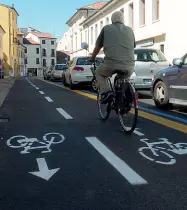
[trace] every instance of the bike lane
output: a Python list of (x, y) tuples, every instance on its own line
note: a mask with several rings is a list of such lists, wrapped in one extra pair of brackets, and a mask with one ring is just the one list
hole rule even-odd
[[(107, 122), (103, 123), (98, 119), (96, 101), (80, 95), (53, 86), (42, 84), (39, 80), (38, 85), (46, 89), (46, 90), (56, 102), (58, 104), (63, 104), (64, 108), (75, 117), (78, 123), (84, 126), (86, 123), (87, 127), (83, 131), (95, 136), (130, 166), (147, 181), (150, 187), (150, 194), (154, 193), (156, 197), (163, 194), (162, 202), (163, 201), (167, 204), (163, 209), (172, 208), (177, 205), (177, 209), (184, 208), (186, 204), (185, 194), (187, 185), (185, 181), (186, 173), (186, 160), (187, 155), (186, 146), (187, 141), (186, 134), (159, 124), (141, 117), (139, 117), (137, 126), (139, 132), (143, 134), (139, 136), (134, 134), (130, 137), (121, 132), (120, 126), (117, 118), (114, 113)], [(159, 137), (161, 141), (165, 140), (165, 144), (157, 145), (153, 144), (154, 154), (147, 147), (146, 142), (151, 143), (159, 142)], [(76, 105), (71, 105), (73, 100), (76, 101)], [(59, 94), (63, 96), (60, 100)], [(146, 147), (144, 150), (140, 150), (144, 147)], [(185, 143), (180, 145), (179, 143)], [(145, 189), (143, 186), (141, 189)]]
[[(43, 210), (62, 209), (146, 209), (154, 207), (156, 200), (160, 200), (160, 196), (150, 192), (150, 188), (144, 185), (135, 186), (131, 184), (89, 144), (85, 137), (101, 136), (97, 132), (100, 125), (94, 123), (92, 131), (90, 122), (78, 119), (67, 120), (62, 118), (54, 108), (57, 104), (50, 103), (29, 84), (24, 80), (17, 80), (1, 109), (1, 114), (5, 117), (10, 117), (10, 122), (0, 124), (1, 135), (0, 148), (0, 181), (1, 185), (0, 198), (0, 205), (3, 210), (10, 209), (33, 209), (31, 210), (39, 209)], [(38, 148), (37, 140), (40, 147), (44, 145), (46, 137), (52, 144), (55, 140), (60, 144), (54, 144), (47, 148)], [(50, 136), (56, 138), (52, 140), (49, 136), (45, 136), (45, 134), (54, 132), (65, 136), (55, 135)], [(28, 138), (22, 137), (14, 138), (9, 141), (7, 140), (19, 135), (25, 136)], [(112, 133), (107, 134), (108, 127), (105, 131), (106, 137)], [(22, 148), (14, 148), (21, 144)], [(47, 149), (48, 153), (40, 153), (46, 151)], [(33, 146), (37, 148), (32, 150)], [(103, 131), (101, 135), (105, 135)]]

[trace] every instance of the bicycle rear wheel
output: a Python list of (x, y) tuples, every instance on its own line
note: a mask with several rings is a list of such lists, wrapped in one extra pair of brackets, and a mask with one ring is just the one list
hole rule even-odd
[[(135, 130), (137, 122), (138, 114), (138, 95), (133, 86), (128, 82), (126, 82), (126, 86), (127, 88), (123, 97), (123, 103), (121, 104), (118, 103), (117, 107), (117, 111), (120, 123), (123, 130), (125, 132), (129, 134), (130, 134)], [(128, 124), (128, 119), (132, 118), (131, 123)]]
[(100, 95), (98, 91), (97, 96), (97, 104), (99, 113), (101, 120), (105, 121), (109, 118), (112, 108), (112, 101), (108, 101), (110, 102), (106, 104), (101, 104), (100, 99)]

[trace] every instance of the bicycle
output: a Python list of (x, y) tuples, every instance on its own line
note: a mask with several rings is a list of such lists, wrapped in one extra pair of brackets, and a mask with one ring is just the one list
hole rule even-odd
[(155, 162), (160, 164), (171, 165), (175, 164), (176, 162), (176, 160), (173, 155), (170, 154), (172, 153), (178, 155), (186, 155), (187, 153), (187, 143), (175, 143), (169, 142), (169, 140), (165, 138), (159, 138), (159, 141), (153, 142), (149, 142), (149, 140), (147, 139), (141, 139), (140, 141), (146, 144), (146, 146), (139, 148), (139, 152), (142, 156), (150, 161)]
[[(103, 121), (106, 121), (109, 117), (112, 110), (114, 110), (118, 116), (121, 126), (123, 130), (124, 131), (129, 134), (133, 132), (135, 130), (137, 122), (138, 114), (138, 95), (133, 86), (130, 82), (124, 79), (125, 77), (125, 73), (123, 73), (119, 70), (115, 70), (114, 74), (116, 73), (117, 74), (114, 80), (114, 88), (111, 81), (111, 77), (107, 78), (110, 88), (113, 93), (112, 99), (111, 97), (107, 102), (106, 104), (101, 104), (100, 101), (99, 87), (98, 86), (97, 97), (97, 102), (99, 113), (100, 116)], [(127, 116), (128, 113), (132, 113), (133, 108), (135, 112), (133, 116), (134, 116), (133, 122), (131, 127), (124, 125), (126, 124), (123, 120), (123, 115)], [(93, 67), (91, 67), (91, 69), (94, 79), (96, 80), (95, 72), (96, 70), (96, 62), (93, 62)], [(106, 105), (106, 114), (104, 114), (101, 107), (102, 105)]]
[(65, 139), (65, 138), (62, 134), (56, 133), (48, 133), (44, 135), (42, 140), (40, 140), (36, 138), (29, 138), (25, 136), (20, 135), (11, 137), (7, 141), (7, 145), (12, 148), (23, 148), (23, 150), (19, 153), (23, 154), (27, 154), (31, 152), (29, 151), (36, 150), (42, 150), (41, 153), (48, 153), (52, 151), (52, 149), (50, 148), (53, 144), (57, 144), (62, 143)]

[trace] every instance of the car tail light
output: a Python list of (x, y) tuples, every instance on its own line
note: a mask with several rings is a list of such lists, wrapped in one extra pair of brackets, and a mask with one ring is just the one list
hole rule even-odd
[(84, 68), (76, 66), (73, 68), (73, 71), (84, 71)]
[(170, 64), (169, 62), (169, 67), (172, 66), (171, 62)]

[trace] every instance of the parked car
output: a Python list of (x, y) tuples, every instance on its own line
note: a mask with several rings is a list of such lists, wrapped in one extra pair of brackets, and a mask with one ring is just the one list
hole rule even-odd
[(135, 89), (140, 90), (146, 89), (150, 89), (150, 87), (152, 80), (153, 75), (159, 71), (168, 67), (172, 65), (167, 61), (167, 60), (165, 56), (161, 51), (162, 50), (147, 48), (148, 49), (142, 48), (138, 49), (135, 49), (134, 53), (135, 55), (135, 64), (134, 73), (131, 77), (132, 80), (134, 80), (135, 88)]
[[(134, 86), (136, 90), (150, 90), (151, 86), (152, 79), (154, 74), (161, 70), (171, 66), (171, 65), (167, 60), (165, 56), (160, 50), (156, 49), (149, 49), (142, 48), (138, 49), (135, 49), (134, 53), (135, 55), (135, 66), (133, 74), (131, 76), (130, 81)], [(111, 79), (112, 84), (114, 84), (114, 81), (116, 74), (114, 74)], [(93, 83), (97, 88), (96, 82), (95, 80)], [(94, 90), (97, 90), (96, 87)]]
[(44, 80), (49, 80), (50, 78), (52, 69), (48, 68), (44, 70)]
[(185, 54), (181, 59), (179, 58), (173, 60), (173, 66), (170, 67), (160, 71), (154, 75), (151, 86), (152, 94), (154, 101), (157, 107), (162, 108), (166, 108), (173, 104), (175, 104), (187, 106), (187, 54)]
[(68, 68), (67, 64), (56, 64), (54, 68), (51, 72), (51, 74), (50, 78), (52, 81), (57, 80), (62, 80), (63, 72)]
[[(92, 62), (89, 62), (89, 56), (81, 56), (73, 58), (70, 62), (69, 61), (68, 68), (65, 70), (63, 78), (63, 82), (65, 86), (70, 86), (71, 89), (73, 89), (77, 86), (84, 85), (92, 85), (93, 81), (93, 75), (91, 71)], [(101, 57), (97, 57), (96, 60), (97, 61), (96, 64), (97, 66), (103, 63), (104, 59)]]

